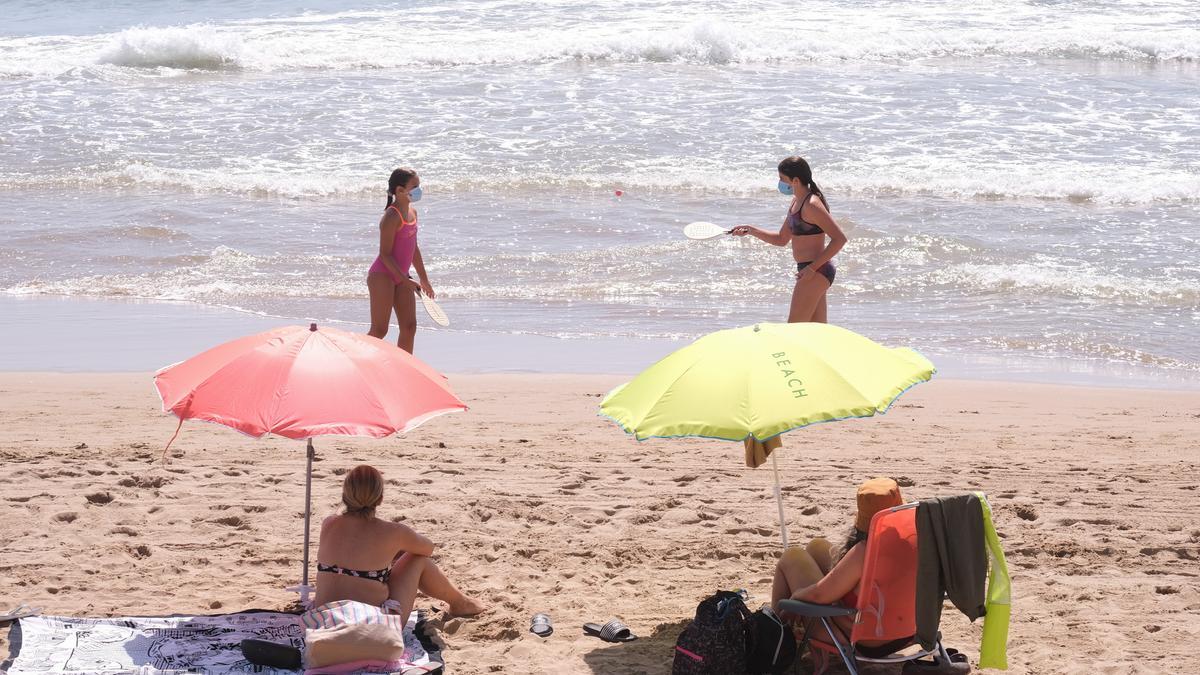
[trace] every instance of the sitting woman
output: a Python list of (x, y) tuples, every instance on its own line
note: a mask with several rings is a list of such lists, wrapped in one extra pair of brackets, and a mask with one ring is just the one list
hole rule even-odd
[(430, 557), (436, 549), (431, 541), (405, 525), (376, 518), (375, 512), (382, 500), (384, 483), (379, 471), (369, 465), (359, 465), (346, 475), (343, 485), (343, 501), (347, 512), (326, 518), (322, 524), (318, 554), (316, 605), (345, 600), (353, 600), (377, 606), (387, 604), (398, 608), (398, 614), (405, 618), (411, 613), (418, 590), (434, 598), (447, 602), (452, 616), (472, 616), (485, 610), (481, 603), (465, 595), (450, 582)]
[[(872, 517), (879, 511), (903, 504), (898, 484), (890, 478), (875, 478), (860, 485), (857, 494), (857, 514), (854, 526), (843, 549), (835, 557), (830, 542), (821, 538), (815, 539), (804, 548), (789, 548), (781, 557), (776, 567), (772, 591), (772, 607), (784, 618), (795, 618), (779, 611), (779, 600), (788, 599), (820, 604), (836, 603), (855, 608), (864, 567), (868, 531)], [(818, 621), (812, 620), (804, 626), (810, 638), (830, 642), (828, 635)], [(834, 622), (848, 637), (853, 626), (852, 617), (835, 617)]]

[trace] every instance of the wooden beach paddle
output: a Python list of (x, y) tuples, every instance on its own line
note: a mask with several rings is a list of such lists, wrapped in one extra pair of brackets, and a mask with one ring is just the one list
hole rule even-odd
[(714, 238), (723, 235), (731, 234), (732, 230), (728, 230), (710, 222), (698, 221), (686, 225), (684, 229), (684, 235), (688, 238), (694, 240), (704, 240)]
[(434, 300), (419, 290), (417, 292), (421, 300), (427, 315), (438, 325), (442, 327), (449, 327), (450, 321), (446, 314)]

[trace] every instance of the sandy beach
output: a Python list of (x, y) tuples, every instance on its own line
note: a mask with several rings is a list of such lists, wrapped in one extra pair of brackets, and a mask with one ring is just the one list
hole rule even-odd
[[(766, 600), (779, 541), (768, 471), (745, 469), (737, 444), (695, 440), (636, 443), (594, 412), (601, 395), (623, 379), (615, 375), (451, 375), (451, 384), (472, 410), (432, 420), (407, 436), (376, 441), (328, 437), (317, 440), (313, 507), (318, 518), (336, 510), (342, 472), (363, 461), (379, 467), (390, 485), (380, 514), (403, 519), (439, 543), (442, 568), (493, 608), (481, 618), (441, 622), (449, 673), (668, 673), (672, 644), (700, 598), (717, 588), (747, 587), (753, 607)], [(839, 536), (851, 517), (854, 485), (862, 478), (886, 474), (900, 480), (909, 499), (984, 489), (990, 496), (1013, 576), (1014, 592), (1010, 655), (1012, 673), (1151, 673), (1192, 671), (1200, 632), (1200, 525), (1195, 518), (1200, 477), (1200, 393), (937, 380), (913, 390), (885, 417), (812, 427), (786, 436), (781, 465), (792, 537)], [(166, 466), (158, 460), (175, 420), (161, 414), (148, 374), (5, 374), (0, 379), (0, 604), (31, 603), (52, 614), (89, 617), (183, 613), (216, 614), (254, 608), (283, 609), (296, 597), (282, 589), (297, 581), (301, 548), (304, 462), (301, 444), (277, 438), (255, 440), (213, 425), (188, 423)], [(582, 622), (623, 618), (643, 639), (615, 647), (582, 635)], [(980, 627), (949, 611), (942, 628), (948, 644), (976, 658)], [(546, 641), (527, 633), (531, 614), (549, 611), (558, 630)], [(8, 629), (0, 629), (0, 655), (9, 652)]]

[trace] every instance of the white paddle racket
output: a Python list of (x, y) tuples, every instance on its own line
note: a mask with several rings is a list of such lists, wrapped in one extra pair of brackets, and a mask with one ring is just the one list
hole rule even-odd
[(686, 225), (684, 229), (684, 234), (687, 238), (695, 240), (705, 240), (732, 233), (731, 231), (710, 222), (698, 221)]
[(425, 310), (429, 317), (438, 325), (442, 327), (448, 327), (450, 323), (449, 319), (445, 313), (435, 301), (422, 292), (418, 291), (421, 300)]

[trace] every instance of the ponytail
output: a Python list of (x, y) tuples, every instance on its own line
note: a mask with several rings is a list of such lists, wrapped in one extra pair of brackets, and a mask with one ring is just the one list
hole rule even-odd
[(811, 192), (817, 195), (825, 207), (828, 212), (829, 209), (829, 204), (823, 192), (813, 180), (810, 180), (808, 186)]

